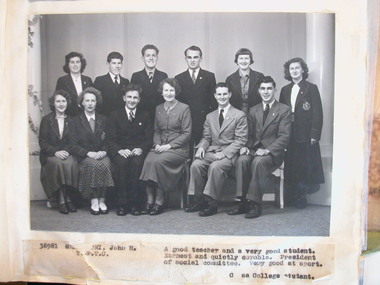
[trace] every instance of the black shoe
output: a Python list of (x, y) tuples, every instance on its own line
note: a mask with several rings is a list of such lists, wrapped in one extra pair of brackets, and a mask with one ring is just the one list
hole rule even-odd
[(116, 214), (119, 216), (125, 216), (127, 213), (127, 211), (125, 207), (121, 206), (119, 206), (116, 210)]
[(297, 198), (295, 202), (295, 207), (298, 209), (302, 209), (306, 208), (307, 204), (307, 200), (306, 197), (300, 197), (302, 198)]
[(130, 211), (131, 215), (138, 216), (142, 213), (141, 212), (139, 208), (135, 206), (133, 206)]
[(204, 217), (211, 216), (217, 213), (218, 209), (218, 206), (213, 203), (214, 204), (210, 204), (206, 209), (202, 210), (199, 212), (199, 216)]
[(256, 202), (251, 202), (250, 205), (250, 211), (245, 214), (245, 218), (248, 219), (256, 218), (260, 216), (261, 216), (262, 212), (262, 208), (261, 204), (260, 204)]
[(153, 208), (150, 213), (150, 215), (158, 215), (162, 213), (163, 211), (163, 206), (158, 204), (155, 204)]
[(154, 204), (146, 203), (145, 207), (142, 209), (140, 213), (142, 214), (140, 215), (143, 215), (150, 214), (150, 213), (152, 210), (154, 206)]
[(59, 207), (59, 212), (62, 214), (69, 214), (69, 211), (66, 204), (64, 203), (62, 204), (60, 204)]
[(94, 210), (91, 208), (90, 209), (90, 213), (93, 215), (99, 215), (100, 213), (99, 209), (98, 211)]
[(191, 213), (192, 212), (197, 212), (206, 209), (208, 207), (208, 203), (205, 199), (201, 198), (198, 198), (194, 203), (187, 208), (186, 207), (185, 212)]
[(235, 209), (231, 210), (226, 213), (229, 215), (235, 215), (244, 214), (248, 213), (250, 209), (248, 204), (246, 203), (248, 202), (240, 202), (239, 206)]
[(66, 207), (67, 206), (69, 212), (76, 212), (77, 210), (74, 204), (70, 201), (66, 203)]

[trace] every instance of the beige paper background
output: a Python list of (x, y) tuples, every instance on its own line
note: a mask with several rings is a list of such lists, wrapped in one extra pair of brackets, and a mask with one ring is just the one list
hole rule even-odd
[[(33, 277), (24, 275), (23, 261), (25, 253), (22, 245), (24, 240), (66, 240), (78, 244), (102, 241), (109, 242), (121, 242), (137, 240), (149, 243), (161, 242), (190, 243), (194, 242), (195, 236), (154, 235), (66, 233), (30, 231), (29, 214), (28, 156), (27, 91), (27, 18), (29, 13), (92, 13), (150, 11), (215, 11), (274, 12), (278, 11), (297, 12), (319, 12), (324, 11), (336, 13), (336, 26), (334, 142), (331, 223), (330, 237), (318, 237), (298, 238), (296, 242), (316, 245), (330, 243), (335, 244), (335, 252), (326, 253), (335, 255), (335, 275), (319, 284), (357, 284), (359, 277), (359, 257), (361, 246), (361, 207), (365, 162), (366, 119), (365, 115), (366, 91), (366, 58), (367, 42), (366, 1), (348, 0), (305, 0), (229, 1), (192, 1), (182, 4), (177, 1), (110, 1), (77, 1), (39, 2), (27, 3), (23, 0), (1, 0), (1, 28), (0, 39), (2, 58), (1, 64), (0, 129), (2, 136), (0, 143), (1, 150), (0, 163), (1, 171), (0, 216), (1, 233), (0, 237), (1, 267), (0, 280), (28, 280), (78, 282), (57, 277)], [(295, 237), (250, 237), (196, 236), (197, 243), (230, 244), (247, 244), (274, 241), (285, 245)], [(103, 284), (111, 284), (105, 280)]]

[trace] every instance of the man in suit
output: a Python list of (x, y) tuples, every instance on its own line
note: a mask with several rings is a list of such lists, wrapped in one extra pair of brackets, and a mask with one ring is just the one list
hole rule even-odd
[(115, 174), (115, 182), (117, 193), (117, 215), (124, 216), (129, 212), (133, 215), (139, 215), (143, 197), (141, 196), (144, 192), (139, 187), (139, 178), (143, 165), (146, 156), (153, 144), (153, 125), (149, 114), (138, 107), (140, 100), (141, 87), (134, 84), (130, 84), (125, 88), (123, 98), (125, 103), (123, 108), (112, 112), (107, 123), (106, 138), (108, 141), (108, 153), (116, 167)]
[(157, 47), (151, 44), (147, 44), (141, 49), (142, 56), (141, 58), (145, 66), (143, 70), (133, 73), (131, 79), (131, 83), (140, 85), (142, 89), (141, 100), (139, 104), (139, 108), (146, 111), (151, 114), (152, 122), (154, 119), (155, 109), (157, 105), (164, 102), (164, 101), (161, 95), (158, 91), (158, 87), (160, 82), (168, 77), (166, 73), (161, 71), (156, 68), (156, 63), (157, 65), (159, 51)]
[(237, 184), (236, 197), (242, 200), (237, 209), (228, 212), (229, 215), (245, 214), (245, 218), (256, 218), (260, 216), (262, 212), (262, 201), (263, 191), (268, 183), (268, 178), (270, 174), (282, 164), (285, 150), (289, 142), (291, 133), (291, 108), (275, 100), (276, 84), (272, 77), (267, 76), (259, 81), (259, 92), (263, 102), (251, 108), (248, 115), (249, 138), (246, 146), (240, 149), (240, 156), (237, 161), (235, 167)]
[(241, 48), (236, 52), (234, 61), (238, 66), (238, 70), (226, 78), (226, 82), (232, 94), (230, 102), (234, 107), (239, 109), (243, 111), (247, 114), (250, 108), (261, 102), (261, 98), (258, 92), (258, 82), (265, 76), (261, 73), (253, 70), (249, 67), (254, 63), (252, 52), (246, 48)]
[(216, 80), (214, 74), (199, 67), (202, 60), (202, 52), (200, 48), (196, 46), (191, 46), (185, 50), (185, 59), (189, 69), (175, 76), (179, 83), (181, 88), (181, 92), (177, 97), (178, 100), (190, 106), (192, 121), (192, 140), (190, 144), (194, 143), (198, 144), (202, 136), (203, 126), (206, 116), (210, 112), (215, 109), (217, 105), (213, 96), (213, 93), (215, 88)]
[(103, 104), (97, 106), (97, 111), (104, 115), (109, 116), (111, 112), (120, 108), (124, 105), (123, 98), (123, 94), (122, 90), (129, 84), (129, 80), (119, 75), (123, 65), (123, 56), (118, 52), (111, 52), (107, 57), (107, 64), (109, 71), (106, 75), (100, 76), (95, 79), (94, 83), (94, 87), (100, 91), (103, 97)]
[(188, 192), (189, 195), (195, 195), (195, 200), (193, 204), (184, 211), (191, 212), (199, 211), (199, 215), (203, 217), (214, 215), (218, 209), (217, 200), (219, 199), (221, 190), (228, 173), (238, 156), (239, 150), (246, 144), (248, 136), (247, 116), (241, 111), (230, 105), (229, 101), (231, 97), (231, 93), (225, 83), (218, 83), (215, 88), (215, 98), (218, 104), (218, 109), (208, 114), (205, 121), (203, 135), (200, 143), (196, 146), (197, 150), (195, 155), (195, 159), (190, 168), (190, 182)]

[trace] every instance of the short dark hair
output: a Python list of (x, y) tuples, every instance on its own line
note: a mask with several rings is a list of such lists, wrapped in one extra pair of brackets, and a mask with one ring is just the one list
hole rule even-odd
[(309, 70), (307, 65), (303, 59), (298, 57), (295, 57), (285, 62), (284, 67), (284, 78), (288, 80), (288, 81), (292, 81), (289, 70), (290, 64), (298, 62), (301, 66), (304, 72), (302, 73), (302, 77), (304, 80), (308, 78)]
[(147, 49), (151, 49), (155, 50), (157, 55), (159, 54), (159, 50), (155, 45), (151, 44), (148, 44), (144, 46), (141, 50), (142, 56), (144, 56), (145, 52)]
[(247, 48), (240, 48), (236, 53), (235, 55), (235, 59), (234, 61), (237, 65), (237, 60), (240, 55), (249, 55), (250, 57), (250, 64), (254, 63), (252, 51)]
[(157, 90), (162, 94), (163, 90), (163, 85), (166, 83), (173, 87), (175, 90), (177, 96), (181, 91), (181, 88), (179, 82), (174, 78), (167, 78), (163, 80), (162, 80), (159, 85)]
[(218, 83), (217, 83), (214, 89), (214, 93), (216, 93), (217, 88), (227, 88), (230, 93), (230, 91), (228, 85), (224, 82), (220, 82)]
[(49, 106), (51, 111), (55, 111), (55, 107), (54, 104), (55, 98), (57, 95), (61, 95), (62, 96), (66, 99), (67, 103), (67, 108), (70, 104), (71, 106), (71, 97), (68, 92), (67, 92), (64, 90), (56, 90), (53, 94), (49, 99)]
[(88, 87), (82, 91), (79, 95), (77, 101), (80, 107), (83, 108), (82, 105), (82, 104), (84, 97), (85, 94), (88, 93), (95, 95), (96, 99), (96, 105), (100, 105), (104, 102), (103, 101), (102, 95), (100, 91), (93, 87)]
[(276, 83), (272, 77), (270, 76), (264, 76), (258, 83), (258, 88), (260, 88), (261, 84), (264, 83), (272, 83), (274, 88), (276, 88)]
[(84, 70), (87, 64), (86, 60), (81, 53), (72, 51), (73, 52), (68, 53), (65, 57), (65, 64), (63, 67), (64, 72), (68, 74), (70, 74), (69, 65), (70, 59), (75, 57), (79, 57), (81, 62), (81, 67), (80, 72), (81, 74)]
[(121, 53), (114, 51), (110, 53), (109, 53), (107, 57), (107, 61), (108, 63), (111, 62), (112, 59), (120, 59), (122, 63), (123, 61), (123, 55), (122, 57)]
[(122, 89), (123, 95), (124, 96), (127, 92), (132, 91), (137, 91), (139, 95), (141, 94), (142, 90), (141, 86), (137, 84), (131, 84), (133, 83), (129, 84), (125, 87)]
[(201, 49), (197, 46), (194, 45), (189, 47), (184, 51), (184, 55), (187, 56), (187, 51), (190, 50), (194, 51), (198, 51), (200, 52), (200, 56), (201, 58), (203, 54)]

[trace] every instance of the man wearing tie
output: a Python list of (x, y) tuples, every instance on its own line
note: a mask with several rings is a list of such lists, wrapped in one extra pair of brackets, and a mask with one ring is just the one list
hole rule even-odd
[(96, 77), (94, 84), (94, 87), (100, 91), (103, 97), (103, 104), (97, 106), (97, 111), (102, 114), (109, 116), (111, 112), (120, 108), (124, 105), (123, 98), (123, 94), (122, 90), (129, 84), (129, 80), (119, 75), (123, 65), (123, 56), (118, 52), (111, 52), (107, 57), (107, 64), (109, 71), (106, 75)]
[(139, 104), (139, 109), (147, 111), (151, 116), (153, 122), (154, 119), (155, 109), (157, 105), (164, 102), (164, 101), (161, 95), (158, 91), (158, 86), (160, 82), (168, 77), (166, 73), (161, 71), (156, 68), (156, 63), (157, 65), (159, 51), (157, 47), (151, 44), (147, 44), (141, 49), (142, 56), (141, 58), (145, 66), (143, 70), (133, 73), (131, 79), (131, 83), (140, 85), (142, 89), (141, 100)]
[(282, 164), (285, 150), (289, 142), (291, 133), (291, 111), (290, 107), (275, 100), (276, 84), (272, 77), (267, 76), (260, 80), (258, 90), (262, 99), (262, 103), (250, 108), (248, 116), (249, 136), (246, 146), (240, 149), (240, 156), (237, 161), (235, 167), (237, 184), (236, 197), (242, 201), (237, 208), (227, 213), (231, 215), (245, 214), (245, 218), (251, 219), (259, 217), (262, 212), (262, 201), (263, 191), (268, 183), (268, 176)]
[(190, 106), (192, 121), (192, 143), (198, 144), (202, 136), (203, 126), (206, 116), (210, 112), (215, 109), (217, 105), (213, 96), (213, 93), (215, 88), (216, 80), (214, 74), (199, 67), (202, 60), (202, 50), (196, 46), (191, 46), (185, 50), (185, 59), (189, 69), (175, 76), (179, 83), (181, 88), (181, 93), (177, 96), (178, 100)]
[(232, 167), (238, 156), (239, 150), (247, 143), (248, 133), (247, 119), (245, 113), (237, 109), (230, 105), (229, 100), (231, 97), (231, 93), (225, 83), (218, 83), (215, 88), (215, 92), (214, 96), (218, 104), (218, 108), (214, 111), (208, 114), (205, 121), (203, 135), (200, 143), (196, 146), (197, 150), (195, 155), (195, 159), (190, 168), (190, 181), (188, 194), (195, 196), (194, 202), (190, 207), (186, 208), (185, 212), (194, 212), (199, 211), (199, 215), (203, 217), (213, 215), (217, 213), (218, 207), (217, 201), (220, 197), (222, 188), (229, 171)]
[(110, 117), (107, 124), (106, 137), (108, 144), (108, 152), (116, 167), (114, 180), (117, 192), (117, 215), (124, 216), (129, 212), (133, 215), (140, 215), (140, 206), (144, 203), (142, 195), (145, 193), (139, 187), (139, 179), (145, 158), (153, 143), (153, 125), (149, 114), (137, 107), (140, 101), (141, 86), (130, 84), (125, 88), (123, 98), (125, 103), (124, 107), (111, 113)]

